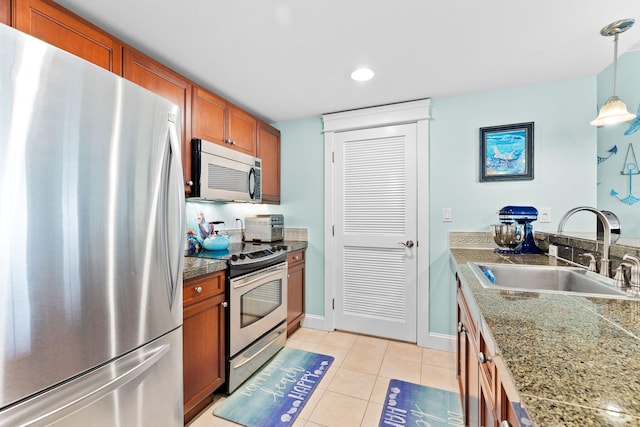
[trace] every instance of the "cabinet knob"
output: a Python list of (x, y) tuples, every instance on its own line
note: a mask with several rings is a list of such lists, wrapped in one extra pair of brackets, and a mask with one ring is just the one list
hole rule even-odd
[(195, 292), (197, 293), (201, 293), (203, 291), (202, 287), (199, 286), (195, 288)]
[(299, 261), (300, 257), (296, 255), (297, 256), (293, 256), (293, 259), (297, 261), (298, 259)]
[(485, 356), (483, 352), (479, 352), (478, 357), (479, 362), (482, 364), (489, 362), (492, 360), (490, 356)]
[(463, 322), (459, 322), (458, 325), (457, 329), (458, 333), (462, 333), (462, 332), (466, 331), (466, 330), (463, 324), (461, 323)]
[(227, 139), (226, 141), (225, 139), (225, 143), (229, 145), (236, 145), (236, 142), (235, 141), (231, 139)]
[(228, 302), (225, 301), (220, 304), (223, 308), (227, 308), (228, 306)]
[(191, 181), (187, 181), (185, 184), (189, 186), (193, 186), (193, 181), (189, 180)]
[(500, 423), (500, 427), (512, 427), (510, 423), (506, 420), (504, 420)]

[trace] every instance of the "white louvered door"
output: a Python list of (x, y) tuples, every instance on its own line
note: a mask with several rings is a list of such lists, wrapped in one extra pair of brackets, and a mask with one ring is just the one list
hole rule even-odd
[(416, 243), (417, 233), (416, 124), (408, 124), (335, 133), (335, 186), (337, 266), (335, 300), (335, 326), (339, 329), (408, 341), (416, 342), (416, 313), (417, 309), (416, 262), (417, 246), (407, 247), (401, 243), (411, 241)]

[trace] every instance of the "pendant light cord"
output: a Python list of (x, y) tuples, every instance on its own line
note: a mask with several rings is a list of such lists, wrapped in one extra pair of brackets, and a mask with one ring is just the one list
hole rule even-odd
[(617, 70), (617, 62), (618, 40), (618, 34), (617, 32), (614, 36), (614, 46), (613, 67), (612, 88), (612, 96), (615, 96), (616, 76)]

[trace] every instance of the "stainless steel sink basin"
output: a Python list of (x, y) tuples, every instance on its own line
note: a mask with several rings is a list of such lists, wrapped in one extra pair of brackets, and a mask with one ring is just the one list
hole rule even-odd
[(488, 288), (531, 292), (569, 294), (578, 294), (584, 296), (589, 296), (611, 298), (638, 299), (638, 297), (629, 295), (626, 291), (613, 287), (613, 280), (578, 267), (543, 266), (468, 262), (470, 267), (480, 281), (483, 287)]

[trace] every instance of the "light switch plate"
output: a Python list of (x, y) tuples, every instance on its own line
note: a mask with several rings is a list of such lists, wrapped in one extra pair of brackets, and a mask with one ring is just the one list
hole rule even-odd
[(550, 243), (548, 251), (549, 256), (556, 257), (558, 256), (558, 247)]
[(452, 220), (452, 212), (451, 208), (443, 208), (442, 213), (442, 221), (445, 222), (451, 222)]

